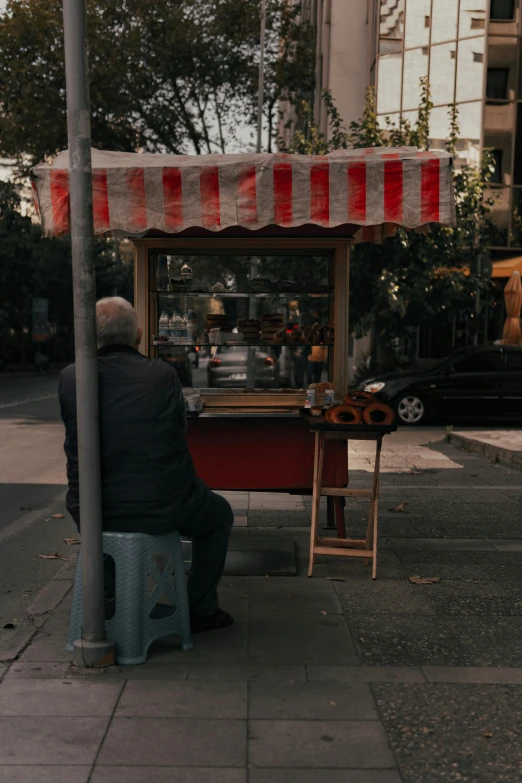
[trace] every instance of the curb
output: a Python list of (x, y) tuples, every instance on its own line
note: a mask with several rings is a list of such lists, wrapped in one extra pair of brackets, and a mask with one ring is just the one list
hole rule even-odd
[(452, 433), (450, 437), (450, 441), (453, 445), (462, 450), (479, 454), (487, 458), (491, 461), (515, 470), (522, 471), (522, 451), (516, 451), (498, 447), (497, 445), (467, 437), (459, 433)]

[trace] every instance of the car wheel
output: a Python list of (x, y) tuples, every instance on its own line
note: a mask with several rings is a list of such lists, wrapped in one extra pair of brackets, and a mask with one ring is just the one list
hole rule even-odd
[(417, 425), (425, 422), (427, 415), (426, 406), (422, 398), (417, 393), (407, 393), (397, 398), (394, 408), (399, 422), (408, 426)]

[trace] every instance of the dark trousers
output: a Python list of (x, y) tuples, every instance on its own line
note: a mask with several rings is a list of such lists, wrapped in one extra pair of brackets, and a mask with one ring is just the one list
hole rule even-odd
[(180, 534), (192, 540), (192, 564), (188, 580), (188, 593), (191, 614), (203, 617), (213, 615), (219, 607), (217, 589), (224, 568), (230, 533), (233, 525), (234, 517), (230, 504), (220, 495), (207, 491), (203, 502), (189, 520), (183, 522), (179, 529)]

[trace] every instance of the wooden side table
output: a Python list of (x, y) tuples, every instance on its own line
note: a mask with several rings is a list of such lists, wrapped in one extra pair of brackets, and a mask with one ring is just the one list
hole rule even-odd
[[(323, 418), (316, 423), (306, 413), (302, 415), (308, 420), (315, 437), (314, 471), (310, 547), (310, 556), (308, 576), (312, 576), (315, 555), (324, 555), (350, 557), (362, 557), (372, 561), (372, 578), (376, 580), (377, 572), (378, 510), (378, 498), (381, 448), (384, 435), (396, 429), (395, 425), (379, 427), (349, 427), (341, 425), (336, 427), (324, 423)], [(376, 446), (372, 488), (367, 490), (322, 486), (325, 439), (347, 440), (346, 458), (348, 462), (348, 440), (374, 441)], [(362, 539), (351, 539), (339, 536), (339, 531), (342, 526), (338, 525), (338, 538), (322, 537), (317, 536), (320, 501), (321, 496), (333, 499), (336, 506), (340, 506), (341, 500), (347, 497), (366, 498), (370, 500), (370, 509), (366, 537)], [(342, 513), (342, 508), (336, 508), (337, 514)]]

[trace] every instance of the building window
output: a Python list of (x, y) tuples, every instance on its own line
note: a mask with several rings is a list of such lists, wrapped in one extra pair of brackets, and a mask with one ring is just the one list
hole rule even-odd
[(498, 100), (506, 100), (508, 97), (507, 90), (508, 86), (509, 68), (488, 68), (487, 71), (486, 96), (487, 99)]
[(489, 182), (493, 184), (502, 184), (502, 150), (491, 150), (493, 169)]
[(472, 17), (471, 20), (471, 29), (484, 29), (485, 27), (485, 19), (481, 18), (476, 18)]
[(513, 20), (515, 15), (515, 4), (514, 0), (491, 0), (490, 11), (490, 19), (495, 20)]
[(473, 61), (477, 63), (483, 63), (484, 59), (484, 57), (483, 53), (479, 52), (473, 52)]
[(429, 28), (430, 26), (430, 16), (428, 15), (427, 14), (424, 18), (424, 24), (425, 28)]

